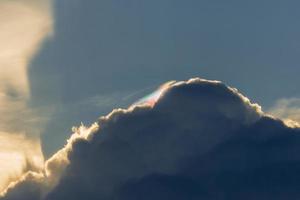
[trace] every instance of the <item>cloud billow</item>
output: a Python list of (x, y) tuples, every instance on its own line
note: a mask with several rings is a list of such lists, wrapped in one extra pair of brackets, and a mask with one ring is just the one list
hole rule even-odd
[[(254, 199), (296, 199), (300, 197), (299, 187), (300, 154), (300, 129), (286, 126), (283, 122), (266, 115), (261, 111), (259, 106), (251, 103), (235, 89), (228, 87), (221, 82), (204, 80), (196, 78), (185, 82), (172, 82), (153, 103), (152, 95), (141, 104), (135, 105), (126, 110), (118, 108), (108, 115), (100, 118), (96, 128), (74, 134), (66, 147), (49, 160), (46, 167), (55, 166), (50, 174), (44, 176), (43, 181), (26, 178), (9, 189), (7, 194), (3, 199), (13, 200), (31, 194), (35, 199), (56, 200), (71, 199), (75, 200), (84, 199), (130, 200), (141, 199)], [(59, 176), (54, 186), (48, 187), (54, 176)], [(68, 159), (67, 164), (62, 160)]]

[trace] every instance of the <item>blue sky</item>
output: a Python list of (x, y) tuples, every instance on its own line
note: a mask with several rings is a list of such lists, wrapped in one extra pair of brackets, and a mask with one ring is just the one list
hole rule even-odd
[(32, 61), (30, 72), (30, 79), (32, 95), (32, 106), (43, 107), (51, 106), (55, 108), (44, 134), (45, 152), (52, 152), (58, 147), (62, 145), (59, 141), (69, 135), (71, 126), (76, 125), (81, 122), (88, 123), (93, 121), (97, 117), (108, 112), (115, 107), (124, 107), (146, 94), (164, 82), (171, 80), (182, 80), (198, 76), (203, 78), (220, 80), (239, 89), (243, 93), (260, 104), (266, 109), (272, 106), (277, 99), (285, 98), (298, 97), (299, 93), (297, 86), (300, 82), (298, 76), (300, 69), (299, 53), (300, 49), (299, 40), (300, 29), (298, 8), (300, 3), (292, 0), (284, 1), (264, 0), (242, 1), (232, 0), (228, 1), (188, 0), (184, 1), (174, 0), (154, 0), (150, 1), (132, 0), (125, 1), (111, 0), (92, 0), (88, 1), (80, 0), (58, 0), (53, 2), (54, 34), (46, 40)]

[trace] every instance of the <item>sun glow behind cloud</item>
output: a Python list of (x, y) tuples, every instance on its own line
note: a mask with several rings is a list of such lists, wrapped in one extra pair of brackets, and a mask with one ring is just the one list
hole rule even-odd
[(268, 113), (283, 120), (288, 126), (295, 127), (300, 127), (300, 98), (284, 98), (277, 100), (275, 104), (268, 110)]
[(40, 146), (39, 140), (30, 140), (24, 135), (18, 134), (4, 133), (0, 133), (0, 144), (1, 148), (0, 155), (0, 186), (4, 186), (8, 185), (11, 180), (18, 179), (21, 174), (26, 170), (37, 170), (42, 169), (44, 162)]
[(0, 77), (1, 81), (0, 88), (0, 160), (0, 192), (4, 188), (9, 180), (16, 178), (22, 174), (26, 168), (39, 168), (43, 166), (43, 158), (40, 145), (39, 130), (41, 124), (37, 112), (28, 106), (30, 99), (30, 88), (27, 71), (30, 60), (38, 49), (42, 41), (51, 31), (51, 14), (47, 0), (0, 0)]

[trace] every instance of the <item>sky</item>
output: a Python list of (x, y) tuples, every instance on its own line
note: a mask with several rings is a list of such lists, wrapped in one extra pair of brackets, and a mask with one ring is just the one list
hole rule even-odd
[[(260, 105), (265, 112), (281, 118), (291, 126), (300, 121), (300, 93), (298, 89), (300, 68), (299, 54), (300, 50), (299, 39), (300, 30), (298, 9), (300, 2), (292, 0), (281, 1), (277, 0), (257, 0), (249, 1), (231, 0), (227, 1), (215, 0), (188, 0), (184, 1), (174, 0), (129, 0), (125, 2), (114, 0), (0, 0), (0, 77), (2, 81), (0, 85), (0, 134), (1, 142), (7, 146), (0, 151), (0, 158), (6, 162), (11, 152), (15, 153), (17, 160), (14, 168), (4, 165), (0, 170), (11, 172), (0, 180), (0, 188), (12, 176), (19, 176), (27, 168), (40, 169), (43, 162), (49, 158), (65, 145), (66, 141), (73, 133), (72, 127), (82, 124), (89, 126), (98, 118), (109, 113), (116, 108), (126, 108), (145, 101), (145, 96), (158, 88), (169, 88), (173, 80), (187, 80), (193, 77), (199, 77), (211, 80), (219, 80), (229, 86), (237, 88), (241, 93)], [(16, 149), (14, 143), (5, 141), (13, 141), (21, 147)], [(152, 96), (161, 95), (161, 89)], [(27, 155), (34, 155), (31, 160)]]
[(268, 110), (280, 99), (298, 98), (300, 94), (297, 87), (299, 83), (299, 53), (300, 49), (298, 38), (300, 31), (298, 6), (300, 2), (291, 0), (286, 1), (268, 0), (241, 1), (233, 0), (228, 1), (162, 0), (145, 1), (131, 0), (124, 2), (116, 0), (92, 0), (88, 1), (80, 0), (52, 1), (53, 7), (54, 34), (46, 39), (32, 60), (29, 70), (29, 77), (33, 107), (51, 107), (52, 113), (43, 135), (44, 152), (49, 155), (62, 145), (56, 141), (67, 137), (70, 132), (70, 127), (82, 123), (92, 123), (94, 119), (116, 107), (124, 107), (140, 98), (164, 82), (172, 80), (183, 80), (193, 77), (201, 77), (214, 80), (221, 80), (227, 84), (235, 87)]

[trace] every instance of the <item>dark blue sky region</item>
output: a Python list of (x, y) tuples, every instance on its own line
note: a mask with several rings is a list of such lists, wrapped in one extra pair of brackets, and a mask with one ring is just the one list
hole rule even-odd
[(32, 105), (41, 107), (54, 106), (55, 110), (43, 135), (44, 150), (47, 155), (51, 154), (61, 146), (70, 133), (70, 127), (78, 124), (82, 121), (87, 123), (117, 107), (125, 107), (164, 82), (175, 79), (180, 80), (198, 76), (208, 79), (223, 80), (226, 84), (236, 87), (243, 93), (254, 101), (268, 108), (279, 98), (299, 97), (299, 91), (297, 87), (300, 83), (299, 75), (300, 29), (299, 19), (300, 15), (299, 10), (300, 2), (293, 0), (280, 1), (276, 0), (254, 0), (250, 1), (232, 0), (227, 1), (215, 0), (153, 0), (149, 1), (141, 0), (56, 0), (53, 4), (54, 9), (55, 31), (54, 35), (46, 41), (32, 62), (30, 73), (31, 88), (33, 95)]

